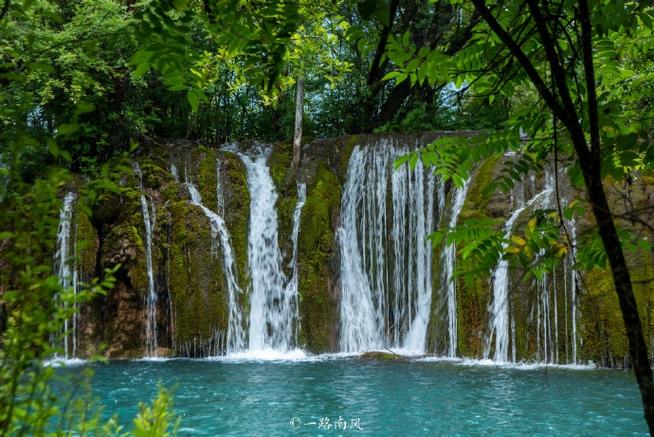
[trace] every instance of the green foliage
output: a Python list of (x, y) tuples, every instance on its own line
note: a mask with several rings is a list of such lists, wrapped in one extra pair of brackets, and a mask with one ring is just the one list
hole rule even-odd
[[(167, 86), (176, 91), (187, 90), (187, 97), (192, 108), (196, 111), (201, 100), (206, 100), (203, 90), (219, 63), (226, 63), (235, 74), (239, 83), (247, 82), (261, 87), (265, 95), (273, 94), (275, 85), (281, 72), (289, 43), (301, 20), (298, 3), (294, 1), (241, 2), (232, 0), (216, 0), (204, 3), (204, 11), (199, 11), (197, 4), (186, 1), (159, 0), (149, 4), (136, 17), (135, 34), (144, 45), (132, 56), (131, 62), (136, 67), (135, 74), (141, 78), (151, 67), (162, 73)], [(198, 52), (187, 50), (192, 43), (198, 23), (202, 25), (200, 37), (213, 45), (217, 50)]]
[(132, 433), (133, 437), (168, 437), (176, 435), (179, 425), (179, 421), (172, 412), (172, 398), (169, 392), (160, 386), (157, 397), (153, 402), (151, 407), (141, 403), (140, 406), (140, 412), (134, 420), (135, 427)]
[[(59, 372), (45, 361), (62, 354), (63, 339), (71, 334), (64, 328), (79, 308), (112, 289), (119, 266), (105, 271), (102, 276), (77, 285), (77, 290), (63, 288), (52, 268), (55, 237), (59, 223), (60, 195), (74, 184), (69, 172), (55, 166), (62, 163), (91, 175), (103, 174), (80, 198), (81, 213), (89, 215), (88, 206), (100, 191), (120, 191), (118, 182), (103, 166), (103, 161), (114, 154), (113, 147), (130, 149), (129, 141), (113, 136), (116, 131), (132, 136), (137, 130), (124, 115), (129, 102), (117, 92), (130, 78), (124, 54), (135, 44), (125, 29), (129, 21), (127, 8), (118, 2), (109, 0), (66, 3), (39, 0), (31, 2), (7, 2), (7, 13), (0, 22), (0, 161), (0, 355), (0, 435), (124, 435), (115, 418), (103, 420), (99, 406), (92, 399), (89, 370), (75, 373)], [(169, 398), (165, 398), (144, 413), (145, 420), (158, 424), (149, 435), (164, 435), (171, 420)], [(89, 242), (80, 241), (80, 249)]]
[[(52, 271), (51, 262), (61, 203), (57, 195), (69, 181), (66, 172), (58, 171), (31, 184), (15, 181), (0, 204), (0, 318), (0, 435), (42, 435), (53, 432), (57, 435), (72, 433), (102, 435), (124, 435), (115, 419), (101, 420), (101, 408), (92, 401), (89, 368), (77, 374), (59, 372), (44, 361), (56, 355), (62, 356), (63, 338), (70, 334), (64, 331), (65, 321), (70, 320), (80, 306), (113, 288), (116, 268), (106, 271), (104, 277), (81, 285), (75, 294), (72, 289), (64, 289)], [(151, 409), (144, 407), (133, 435), (174, 435), (170, 396), (163, 390)]]
[[(480, 9), (470, 2), (450, 1), (461, 19), (473, 23), (470, 43), (451, 56), (444, 48), (421, 44), (408, 32), (390, 39), (386, 53), (395, 66), (384, 78), (397, 86), (405, 82), (418, 89), (423, 86), (450, 83), (451, 93), (463, 107), (478, 107), (479, 103), (507, 102), (507, 118), (497, 125), (471, 138), (459, 137), (444, 138), (397, 161), (396, 165), (408, 161), (413, 164), (420, 159), (446, 180), (451, 179), (459, 187), (471, 175), (478, 164), (488, 157), (510, 153), (514, 158), (504, 160), (502, 172), (493, 180), (486, 183), (486, 196), (498, 190), (508, 192), (530, 174), (541, 172), (546, 162), (556, 159), (559, 168), (567, 171), (574, 186), (583, 186), (580, 162), (565, 126), (539, 97), (542, 93), (528, 72), (485, 19), (476, 19)], [(602, 176), (619, 180), (652, 170), (652, 119), (654, 115), (654, 94), (652, 90), (654, 9), (636, 2), (611, 1), (591, 4), (592, 38), (599, 120)], [(554, 260), (572, 249), (563, 229), (563, 221), (585, 212), (565, 207), (561, 218), (556, 211), (535, 211), (524, 232), (505, 244), (507, 250), (498, 250), (500, 238), (478, 230), (480, 223), (464, 223), (462, 232), (450, 231), (450, 238), (460, 244), (464, 259), (472, 257), (485, 268), (500, 256), (511, 257), (537, 275), (556, 264)], [(546, 25), (554, 27), (554, 46), (569, 65), (564, 65), (565, 84), (572, 92), (573, 104), (580, 115), (580, 125), (588, 140), (592, 123), (586, 111), (588, 91), (583, 75), (584, 67), (580, 44), (581, 29), (575, 4), (564, 0), (554, 8), (545, 2), (538, 6), (549, 17), (559, 14)], [(530, 13), (524, 13), (524, 3), (510, 1), (491, 11), (501, 27), (518, 42), (537, 75), (547, 78), (552, 76), (552, 58), (537, 31), (537, 19)], [(606, 253), (600, 238), (583, 236), (577, 243), (579, 263), (587, 269), (606, 265)], [(622, 229), (619, 235), (626, 251), (641, 250), (635, 238)], [(577, 209), (585, 202), (572, 199)]]
[(452, 229), (441, 229), (431, 234), (429, 238), (434, 246), (438, 246), (442, 243), (448, 244), (456, 244), (461, 257), (465, 262), (460, 264), (457, 268), (457, 274), (466, 276), (469, 281), (475, 275), (486, 275), (496, 266), (498, 258), (502, 255), (502, 245), (506, 242), (501, 234), (497, 232), (498, 221), (493, 219), (477, 219), (471, 218), (461, 223)]

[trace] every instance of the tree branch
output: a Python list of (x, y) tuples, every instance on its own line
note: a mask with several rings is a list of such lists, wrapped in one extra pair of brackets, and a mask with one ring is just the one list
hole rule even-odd
[(379, 80), (379, 76), (381, 59), (385, 52), (390, 32), (394, 22), (399, 0), (392, 0), (389, 6), (389, 22), (382, 30), (376, 51), (369, 72), (367, 80), (368, 85), (371, 85)]
[(1, 11), (0, 12), (0, 21), (5, 17), (9, 10), (10, 5), (11, 1), (9, 0), (5, 0)]
[(502, 41), (512, 54), (520, 63), (541, 96), (546, 103), (555, 113), (560, 115), (566, 113), (554, 94), (548, 88), (543, 79), (522, 49), (512, 37), (499, 23), (487, 7), (484, 0), (472, 0), (474, 5), (491, 29)]
[[(581, 33), (584, 69), (588, 101), (588, 108), (590, 131), (591, 153), (593, 157), (593, 161), (597, 163), (601, 163), (601, 158), (599, 128), (598, 105), (596, 91), (594, 69), (592, 54), (592, 31), (587, 0), (580, 0), (579, 5), (579, 17), (581, 25), (582, 35)], [(599, 178), (599, 171), (595, 173)]]
[(566, 126), (572, 130), (576, 128), (575, 124), (578, 124), (578, 116), (568, 88), (564, 70), (559, 60), (559, 56), (556, 49), (556, 44), (551, 34), (547, 28), (544, 17), (541, 12), (536, 0), (528, 0), (528, 5), (541, 38), (555, 83), (562, 101), (563, 107), (559, 117)]

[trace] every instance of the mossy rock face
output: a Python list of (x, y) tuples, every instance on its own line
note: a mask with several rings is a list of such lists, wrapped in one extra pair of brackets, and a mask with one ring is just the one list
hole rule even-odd
[(229, 230), (233, 249), (235, 254), (238, 277), (238, 282), (245, 291), (249, 282), (248, 253), (248, 235), (250, 208), (250, 196), (247, 183), (247, 172), (243, 163), (235, 154), (228, 152), (221, 152), (219, 159), (221, 183), (225, 209), (223, 213), (225, 222)]
[(172, 227), (169, 246), (169, 278), (170, 296), (173, 308), (174, 334), (177, 344), (180, 344), (207, 339), (213, 336), (216, 330), (224, 331), (227, 327), (228, 318), (227, 305), (227, 297), (220, 250), (212, 241), (210, 224), (202, 210), (186, 201), (178, 201), (170, 207)]
[[(279, 246), (284, 261), (283, 266), (289, 265), (292, 255), (292, 245), (291, 239), (294, 213), (297, 202), (297, 186), (292, 174), (289, 173), (291, 165), (292, 145), (288, 143), (277, 143), (272, 148), (271, 153), (268, 159), (268, 164), (278, 197), (276, 204), (278, 223)], [(291, 272), (286, 270), (286, 275), (290, 276)]]
[(294, 185), (288, 178), (288, 173), (291, 166), (292, 156), (292, 144), (284, 142), (280, 142), (273, 145), (268, 161), (271, 177), (272, 178), (278, 193), (284, 196), (286, 195), (287, 185), (288, 180), (288, 188), (294, 189)]
[[(86, 283), (90, 283), (95, 276), (99, 241), (98, 234), (86, 213), (78, 208), (75, 213), (74, 220), (74, 227), (76, 235), (77, 267), (79, 280)], [(78, 355), (83, 356), (89, 356), (99, 352), (93, 339), (94, 329), (87, 329), (93, 324), (92, 309), (92, 303), (86, 303), (81, 306), (79, 316), (79, 325), (82, 329), (78, 330)]]
[[(457, 354), (461, 356), (476, 357), (482, 357), (484, 350), (484, 340), (487, 333), (489, 318), (488, 306), (491, 301), (491, 284), (489, 278), (479, 277), (467, 277), (463, 276), (455, 279), (456, 283), (457, 307)], [(472, 175), (465, 201), (457, 222), (459, 224), (468, 219), (489, 218), (489, 204), (493, 202), (504, 206), (493, 213), (492, 217), (510, 214), (508, 205), (484, 194), (484, 186), (494, 178), (498, 171), (498, 157), (491, 157), (484, 161)], [(448, 327), (446, 323), (437, 324), (438, 319), (445, 320), (447, 316), (447, 298), (440, 291), (445, 284), (442, 284), (440, 259), (443, 248), (441, 244), (434, 252), (435, 261), (433, 274), (435, 281), (432, 317), (430, 334), (430, 341), (433, 346), (431, 352), (444, 353), (445, 349), (443, 345), (446, 340)], [(448, 183), (448, 200), (445, 204), (451, 207), (451, 200), (454, 190), (453, 184)], [(441, 223), (441, 227), (448, 223), (451, 212), (448, 208), (446, 214)], [(465, 263), (458, 251), (456, 264)]]
[[(588, 289), (580, 293), (579, 297), (581, 317), (581, 322), (579, 327), (582, 343), (579, 348), (583, 357), (605, 366), (622, 367), (629, 356), (629, 348), (623, 320), (611, 273), (606, 270), (595, 269), (585, 274), (584, 281)], [(649, 348), (654, 344), (654, 295), (650, 281), (654, 274), (654, 258), (651, 252), (642, 250), (637, 253), (627, 253), (627, 258), (644, 335)]]
[(339, 167), (339, 177), (343, 184), (345, 183), (349, 161), (355, 146), (360, 142), (360, 138), (354, 135), (347, 138), (347, 139), (344, 143), (343, 148), (340, 154)]
[(484, 339), (486, 334), (489, 321), (488, 305), (491, 299), (490, 280), (483, 278), (475, 278), (470, 282), (462, 277), (458, 283), (457, 291), (458, 307), (457, 305), (458, 329), (458, 355), (474, 357), (482, 357), (484, 349)]
[(197, 170), (198, 188), (203, 200), (203, 204), (212, 210), (216, 211), (217, 199), (217, 154), (215, 150), (211, 149), (205, 149), (198, 158), (200, 159)]
[(79, 276), (84, 282), (92, 279), (95, 273), (99, 241), (97, 231), (93, 226), (89, 217), (85, 212), (78, 209), (75, 215), (75, 221), (74, 225), (77, 243), (77, 263)]
[(510, 196), (504, 193), (498, 192), (490, 196), (486, 195), (485, 188), (489, 182), (496, 178), (501, 168), (501, 160), (498, 156), (493, 156), (482, 162), (474, 173), (471, 180), (463, 208), (459, 217), (459, 223), (472, 218), (486, 218), (507, 217), (511, 213)]
[(409, 359), (406, 357), (392, 352), (376, 351), (371, 351), (360, 354), (358, 357), (360, 359), (366, 360), (383, 361), (406, 361)]
[(105, 298), (94, 304), (99, 304), (95, 311), (102, 313), (101, 319), (105, 331), (103, 337), (108, 346), (107, 353), (108, 357), (125, 357), (137, 350), (142, 351), (144, 343), (144, 322), (145, 298), (148, 287), (148, 279), (145, 252), (144, 227), (138, 191), (126, 188), (121, 195), (120, 213), (115, 223), (109, 227), (102, 244), (101, 263), (106, 269), (120, 264), (120, 268), (116, 274), (117, 281), (116, 285)]
[(168, 181), (170, 177), (167, 171), (162, 168), (158, 165), (149, 160), (147, 161), (143, 161), (139, 163), (143, 177), (143, 187), (147, 190), (155, 190), (159, 191), (164, 184)]
[(336, 289), (337, 267), (338, 248), (334, 231), (340, 203), (340, 185), (336, 175), (324, 166), (317, 173), (314, 179), (307, 181), (307, 197), (302, 214), (298, 246), (299, 290), (300, 299), (299, 306), (301, 321), (300, 344), (313, 352), (323, 352), (336, 350), (337, 344), (336, 336), (338, 319), (337, 313), (338, 305), (338, 293)]

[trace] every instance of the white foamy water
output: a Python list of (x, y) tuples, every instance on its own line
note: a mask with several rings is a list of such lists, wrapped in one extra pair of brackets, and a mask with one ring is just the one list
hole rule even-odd
[(415, 359), (419, 362), (444, 362), (471, 367), (489, 367), (505, 369), (527, 370), (548, 369), (586, 370), (594, 370), (598, 367), (592, 362), (586, 364), (557, 364), (537, 362), (502, 362), (490, 359), (455, 358), (449, 357), (444, 357), (431, 356)]
[(238, 153), (247, 170), (247, 180), (250, 197), (250, 217), (248, 239), (248, 257), (251, 280), (249, 323), (249, 339), (248, 352), (256, 354), (265, 354), (267, 350), (279, 353), (286, 353), (295, 349), (296, 337), (299, 321), (298, 311), (297, 268), (297, 242), (301, 210), (304, 203), (304, 187), (298, 187), (298, 203), (295, 210), (292, 240), (293, 252), (291, 263), (292, 273), (291, 279), (287, 280), (282, 267), (282, 256), (279, 245), (278, 222), (276, 203), (278, 196), (267, 163), (270, 149), (262, 149), (252, 156)]
[[(456, 247), (454, 243), (448, 244), (445, 241), (441, 256), (442, 263), (441, 278), (441, 285), (445, 290), (445, 296), (447, 296), (448, 312), (448, 338), (449, 342), (448, 353), (449, 357), (455, 357), (457, 353), (458, 335), (456, 287), (456, 283), (454, 278), (456, 255)], [(453, 199), (450, 216), (448, 224), (448, 229), (453, 229), (456, 225), (460, 214), (463, 208), (465, 201), (470, 181), (469, 177), (462, 187), (458, 187), (454, 189)]]
[(213, 241), (220, 237), (220, 245), (222, 249), (223, 268), (227, 285), (228, 320), (227, 341), (227, 352), (242, 351), (245, 347), (245, 332), (243, 326), (242, 308), (239, 304), (239, 296), (242, 292), (236, 279), (236, 275), (235, 258), (229, 233), (223, 218), (203, 205), (201, 196), (194, 184), (187, 182), (186, 185), (190, 195), (192, 203), (200, 208), (209, 220), (211, 226)]
[[(509, 279), (508, 260), (503, 258), (499, 262), (492, 275), (492, 301), (490, 309), (489, 333), (485, 341), (484, 358), (489, 358), (493, 336), (494, 340), (494, 361), (504, 362), (508, 361), (508, 354), (509, 340), (511, 332), (510, 327), (509, 290)], [(527, 203), (518, 205), (506, 222), (504, 228), (504, 238), (509, 240), (515, 222), (524, 211), (534, 206), (543, 207), (553, 192), (552, 186), (548, 184), (543, 190), (530, 199)], [(503, 249), (508, 248), (508, 243), (503, 243)]]
[(231, 361), (235, 362), (242, 361), (306, 361), (315, 356), (307, 355), (302, 349), (291, 349), (286, 351), (282, 351), (269, 348), (265, 348), (263, 349), (230, 353), (224, 356), (211, 358), (211, 360), (226, 361)]
[(409, 151), (407, 146), (396, 147), (383, 141), (376, 145), (368, 147), (355, 147), (350, 158), (341, 204), (341, 225), (337, 232), (341, 256), (340, 351), (356, 352), (389, 348), (399, 348), (417, 353), (424, 352), (431, 304), (432, 288), (431, 264), (432, 248), (426, 237), (433, 230), (436, 177), (425, 170), (419, 161), (413, 170), (407, 162), (393, 172), (393, 160)]
[(142, 180), (142, 173), (138, 163), (134, 162), (133, 169), (139, 178), (140, 196), (145, 232), (145, 253), (148, 283), (148, 291), (146, 297), (146, 355), (149, 357), (156, 357), (157, 353), (157, 302), (158, 298), (155, 286), (152, 255), (153, 238), (152, 233), (155, 226), (156, 216), (156, 211), (153, 203), (151, 207), (146, 197)]
[[(72, 227), (72, 220), (75, 198), (75, 193), (71, 192), (67, 192), (65, 196), (60, 210), (56, 244), (56, 252), (54, 258), (54, 271), (62, 287), (67, 291), (72, 291), (73, 295), (73, 309), (74, 313), (71, 319), (64, 320), (63, 337), (63, 342), (64, 356), (55, 358), (67, 360), (71, 358), (75, 358), (77, 354), (77, 342), (78, 312), (76, 298), (78, 291), (78, 276), (76, 258), (76, 238), (73, 238)], [(68, 302), (62, 302), (61, 305), (68, 306)]]
[(54, 358), (43, 361), (43, 365), (49, 367), (69, 367), (78, 366), (82, 365), (87, 364), (88, 360), (77, 358), (71, 358), (67, 359), (63, 358), (58, 358)]

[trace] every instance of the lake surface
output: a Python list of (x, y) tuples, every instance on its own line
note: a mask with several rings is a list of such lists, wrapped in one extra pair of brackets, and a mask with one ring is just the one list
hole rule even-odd
[[(398, 362), (372, 361), (357, 358), (321, 357), (288, 361), (214, 360), (121, 361), (94, 365), (94, 391), (105, 406), (107, 416), (117, 413), (122, 424), (129, 430), (139, 402), (152, 400), (160, 381), (173, 390), (176, 411), (181, 417), (180, 436), (200, 436), (372, 435), (379, 436), (530, 435), (548, 436), (647, 435), (636, 384), (631, 374), (619, 371), (582, 368), (549, 367), (529, 365), (498, 366), (476, 361), (415, 360)], [(79, 372), (74, 366), (62, 372)]]

